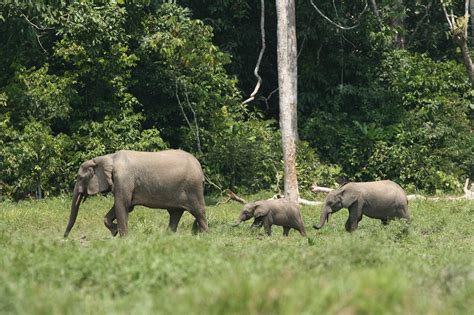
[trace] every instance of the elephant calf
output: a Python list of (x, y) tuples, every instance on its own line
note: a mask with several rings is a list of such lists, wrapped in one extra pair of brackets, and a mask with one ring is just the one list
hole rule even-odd
[(275, 200), (265, 200), (249, 203), (245, 205), (235, 226), (239, 225), (241, 222), (246, 221), (252, 218), (256, 218), (252, 226), (260, 226), (263, 224), (265, 230), (268, 235), (271, 235), (271, 225), (276, 225), (283, 226), (283, 235), (288, 237), (289, 230), (292, 228), (298, 230), (302, 236), (306, 236), (305, 230), (298, 204), (282, 199), (277, 199)]
[(356, 230), (363, 215), (380, 220), (385, 226), (391, 220), (395, 218), (401, 218), (410, 219), (407, 198), (404, 190), (397, 184), (389, 180), (366, 182), (350, 182), (330, 192), (325, 201), (319, 224), (312, 226), (316, 229), (322, 228), (331, 214), (336, 212), (343, 208), (349, 208), (349, 217), (345, 225), (345, 229), (349, 232)]

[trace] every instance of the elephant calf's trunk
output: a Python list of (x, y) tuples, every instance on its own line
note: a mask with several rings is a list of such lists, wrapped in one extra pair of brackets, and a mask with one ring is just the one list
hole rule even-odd
[(239, 219), (237, 222), (232, 225), (232, 227), (236, 227), (240, 225), (242, 222), (243, 221)]
[(312, 226), (316, 229), (321, 229), (329, 219), (330, 213), (329, 211), (324, 211), (321, 215), (319, 224), (315, 224)]

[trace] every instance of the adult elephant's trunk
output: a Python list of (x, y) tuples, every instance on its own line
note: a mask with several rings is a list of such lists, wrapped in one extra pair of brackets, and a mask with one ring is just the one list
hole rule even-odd
[(329, 220), (329, 217), (331, 213), (331, 209), (329, 207), (325, 207), (324, 211), (322, 212), (320, 217), (320, 221), (318, 225), (316, 224), (312, 226), (316, 229), (320, 229), (324, 226), (325, 222)]
[(83, 196), (83, 194), (78, 191), (78, 187), (76, 183), (73, 194), (71, 208), (70, 216), (68, 224), (64, 233), (64, 237), (66, 238), (74, 225), (76, 220), (79, 208), (79, 206)]

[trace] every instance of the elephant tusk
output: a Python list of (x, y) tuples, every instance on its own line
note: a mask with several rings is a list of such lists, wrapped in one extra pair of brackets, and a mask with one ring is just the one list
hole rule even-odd
[(80, 194), (79, 195), (76, 200), (75, 206), (78, 207), (80, 203), (83, 196), (84, 195)]

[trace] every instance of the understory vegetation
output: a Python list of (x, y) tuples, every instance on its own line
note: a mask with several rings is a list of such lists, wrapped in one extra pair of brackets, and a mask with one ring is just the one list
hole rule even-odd
[[(207, 207), (210, 231), (201, 235), (191, 235), (192, 216), (186, 212), (175, 235), (167, 232), (168, 215), (166, 211), (137, 207), (130, 215), (130, 235), (124, 239), (113, 239), (102, 223), (102, 217), (113, 201), (110, 197), (91, 197), (81, 208), (76, 225), (67, 241), (61, 237), (69, 214), (70, 198), (52, 198), (42, 201), (2, 202), (0, 214), (0, 313), (9, 314), (170, 314), (454, 314), (470, 314), (474, 308), (474, 237), (472, 233), (474, 211), (470, 201), (412, 201), (409, 206), (414, 220), (408, 225), (400, 220), (383, 227), (379, 221), (363, 218), (356, 232), (349, 234), (344, 231), (345, 211), (335, 214), (322, 230), (316, 231), (310, 227), (319, 219), (320, 207), (302, 207), (302, 213), (308, 235), (305, 239), (292, 229), (288, 238), (283, 237), (281, 227), (273, 226), (273, 236), (267, 237), (262, 230), (250, 229), (250, 223), (232, 229), (231, 224), (237, 219), (241, 206), (235, 203)], [(245, 197), (251, 201), (269, 197), (271, 192)]]
[[(175, 1), (178, 5), (162, 1), (8, 1), (0, 2), (0, 198), (18, 200), (30, 197), (54, 196), (71, 190), (78, 167), (85, 160), (122, 149), (157, 151), (168, 148), (181, 148), (193, 153), (201, 162), (208, 178), (219, 187), (249, 193), (278, 188), (283, 171), (278, 119), (279, 115), (276, 51), (276, 18), (274, 1), (265, 1), (266, 50), (260, 68), (262, 85), (254, 101), (241, 105), (257, 83), (253, 73), (261, 42), (259, 1)], [(317, 1), (321, 9), (342, 25), (358, 25), (352, 30), (340, 30), (323, 20), (308, 1), (297, 1), (298, 81), (298, 119), (299, 131), (298, 173), (301, 190), (306, 190), (312, 182), (333, 187), (343, 178), (353, 180), (392, 179), (410, 192), (439, 193), (459, 191), (464, 180), (474, 175), (474, 139), (472, 129), (473, 95), (458, 47), (450, 40), (441, 6), (430, 1), (379, 1), (379, 16), (363, 9), (366, 1), (325, 1)], [(393, 39), (404, 35), (405, 47), (398, 47)], [(456, 13), (458, 4), (448, 2)], [(208, 185), (207, 189), (217, 191), (216, 185)], [(396, 28), (390, 23), (399, 21)]]

